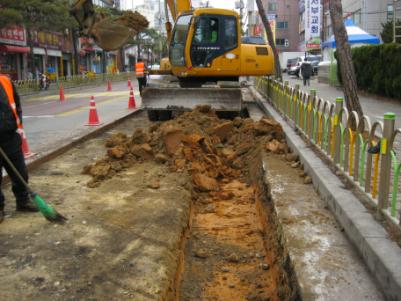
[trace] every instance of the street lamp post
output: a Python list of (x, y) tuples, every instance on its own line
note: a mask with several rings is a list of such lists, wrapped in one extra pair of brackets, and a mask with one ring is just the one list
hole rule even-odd
[(401, 28), (401, 26), (397, 26), (397, 18), (396, 14), (397, 10), (396, 3), (399, 1), (397, 0), (393, 0), (393, 43), (396, 43), (396, 39), (399, 37), (401, 37), (401, 35), (397, 35), (397, 29)]

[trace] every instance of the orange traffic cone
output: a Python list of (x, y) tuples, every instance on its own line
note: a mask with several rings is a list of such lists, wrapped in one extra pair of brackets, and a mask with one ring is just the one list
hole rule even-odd
[(100, 123), (96, 107), (96, 102), (95, 104), (94, 96), (91, 96), (89, 111), (89, 119), (87, 124), (85, 125), (90, 126), (95, 126), (100, 125)]
[(112, 91), (112, 84), (110, 80), (108, 80), (107, 85), (107, 91)]
[(136, 104), (133, 91), (132, 86), (130, 89), (130, 93), (128, 105), (128, 109), (134, 109), (136, 108)]
[(128, 79), (128, 88), (132, 89), (130, 88), (132, 88), (132, 83), (130, 79)]
[(64, 89), (62, 84), (60, 82), (60, 89), (59, 91), (60, 101), (64, 101), (65, 99)]
[(19, 130), (19, 132), (22, 142), (21, 148), (24, 155), (25, 160), (26, 159), (29, 158), (35, 155), (35, 153), (32, 153), (29, 148), (29, 147), (25, 133), (23, 129)]

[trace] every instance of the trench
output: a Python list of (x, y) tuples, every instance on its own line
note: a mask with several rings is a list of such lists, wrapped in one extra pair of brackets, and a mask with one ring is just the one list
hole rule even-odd
[(298, 285), (288, 252), (285, 246), (281, 228), (274, 207), (268, 184), (265, 180), (265, 172), (263, 168), (263, 156), (264, 150), (259, 147), (251, 153), (252, 160), (246, 161), (248, 172), (246, 176), (238, 178), (227, 177), (221, 179), (218, 192), (212, 192), (202, 195), (197, 194), (193, 198), (189, 227), (183, 236), (182, 245), (174, 288), (174, 293), (171, 299), (176, 301), (205, 300), (234, 300), (269, 301), (301, 300), (299, 293)]
[(257, 121), (246, 117), (236, 117), (232, 120), (222, 119), (209, 106), (199, 106), (193, 111), (184, 113), (171, 120), (152, 124), (147, 132), (138, 128), (131, 137), (117, 133), (106, 142), (107, 157), (84, 168), (84, 173), (92, 174), (93, 180), (87, 184), (91, 187), (97, 187), (105, 179), (114, 176), (120, 169), (140, 161), (152, 160), (161, 161), (168, 166), (169, 172), (186, 173), (190, 180), (191, 206), (187, 228), (183, 232), (176, 254), (177, 267), (169, 291), (161, 295), (163, 300), (215, 300), (224, 301), (243, 300), (258, 301), (269, 300), (273, 301), (300, 300), (299, 292), (289, 256), (282, 239), (282, 232), (277, 219), (268, 185), (265, 181), (262, 159), (267, 150), (281, 155), (289, 151), (285, 141), (285, 136), (280, 124), (265, 117)]

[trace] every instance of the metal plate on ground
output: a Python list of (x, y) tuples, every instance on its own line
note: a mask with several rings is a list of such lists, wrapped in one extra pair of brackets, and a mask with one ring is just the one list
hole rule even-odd
[(148, 87), (143, 92), (142, 100), (145, 108), (153, 110), (172, 110), (179, 111), (192, 110), (198, 105), (209, 105), (214, 109), (218, 111), (241, 111), (242, 107), (242, 96), (241, 89), (237, 88), (211, 88), (207, 89), (203, 88), (156, 88)]

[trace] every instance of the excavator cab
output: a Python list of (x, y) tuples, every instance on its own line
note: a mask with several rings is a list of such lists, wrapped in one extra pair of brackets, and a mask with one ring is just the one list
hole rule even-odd
[(238, 13), (229, 10), (209, 8), (201, 8), (180, 14), (176, 21), (170, 42), (170, 60), (173, 74), (181, 80), (209, 80), (213, 81), (218, 80), (238, 80), (238, 76), (251, 75), (269, 75), (273, 73), (274, 67), (273, 54), (269, 45), (249, 45), (241, 44), (241, 31)]
[[(180, 16), (177, 20), (171, 44), (171, 60), (173, 65), (178, 66), (186, 66), (185, 53), (186, 45), (189, 45), (190, 66), (197, 68), (210, 68), (214, 59), (229, 51), (237, 48), (239, 43), (238, 34), (237, 20), (235, 16), (220, 15), (214, 14), (205, 14), (197, 17), (188, 14)], [(191, 31), (193, 34), (189, 35)]]

